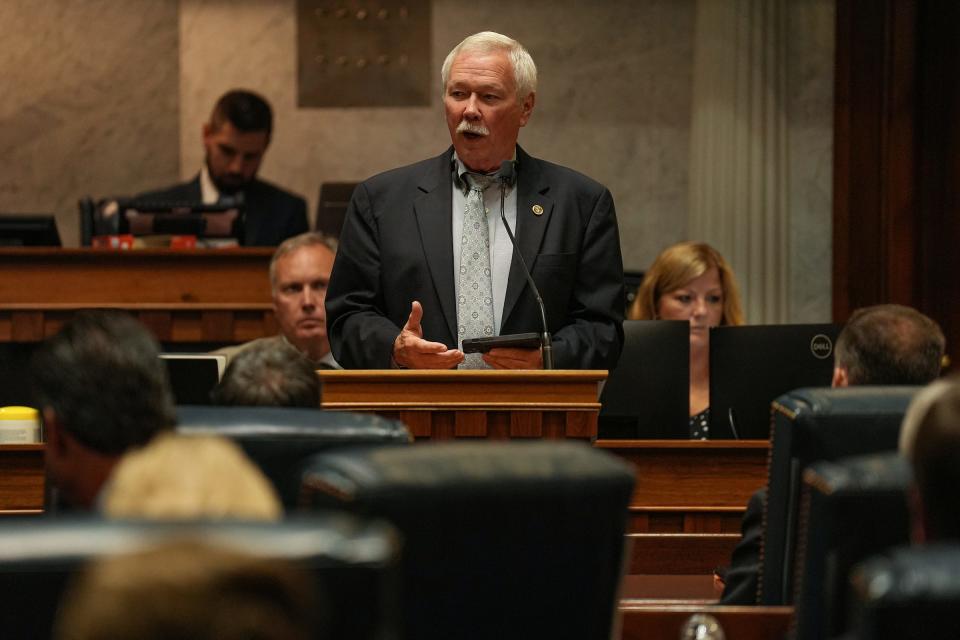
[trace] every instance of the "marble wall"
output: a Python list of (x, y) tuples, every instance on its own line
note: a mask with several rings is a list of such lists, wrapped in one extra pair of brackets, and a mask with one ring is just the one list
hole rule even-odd
[(606, 184), (613, 192), (619, 215), (626, 265), (636, 269), (644, 268), (664, 244), (684, 238), (694, 1), (690, 0), (606, 0), (597, 4), (571, 0), (468, 3), (452, 0), (433, 0), (432, 58), (437, 90), (430, 108), (304, 109), (296, 108), (296, 41), (295, 0), (226, 2), (215, 0), (181, 0), (181, 174), (190, 177), (203, 161), (199, 130), (218, 94), (233, 86), (253, 87), (268, 96), (276, 109), (276, 133), (261, 173), (307, 196), (313, 212), (321, 181), (356, 181), (381, 171), (438, 154), (449, 145), (440, 102), (440, 66), (448, 51), (465, 36), (485, 28), (506, 33), (526, 44), (539, 68), (540, 84), (533, 119), (521, 133), (520, 143), (533, 155), (576, 168)]
[(789, 189), (787, 197), (789, 209), (790, 283), (789, 315), (792, 322), (829, 322), (832, 318), (831, 290), (832, 274), (832, 198), (834, 23), (834, 0), (792, 0), (788, 3), (787, 94)]
[(56, 213), (64, 243), (75, 246), (78, 241), (78, 197), (129, 193), (176, 179), (179, 171), (178, 129), (178, 0), (58, 0), (46, 3), (29, 0), (3, 0), (0, 4), (0, 23), (3, 34), (0, 46), (0, 151), (5, 163), (0, 171), (0, 212)]
[[(0, 211), (57, 211), (64, 240), (76, 245), (76, 199), (81, 196), (133, 193), (194, 175), (202, 162), (200, 130), (217, 96), (231, 87), (248, 87), (266, 94), (276, 110), (276, 131), (261, 174), (307, 196), (313, 213), (321, 181), (351, 181), (438, 153), (449, 144), (439, 97), (439, 69), (446, 52), (465, 35), (485, 28), (508, 33), (528, 45), (541, 73), (535, 114), (519, 140), (530, 153), (577, 169), (605, 183), (615, 196), (627, 269), (645, 269), (662, 247), (685, 238), (695, 0), (604, 0), (593, 4), (570, 0), (468, 3), (452, 0), (434, 0), (431, 48), (437, 93), (429, 108), (301, 109), (296, 106), (296, 0), (57, 0), (48, 4), (26, 0), (2, 0), (0, 18), (6, 36), (0, 44), (0, 148), (7, 162), (0, 176)], [(789, 55), (791, 315), (797, 322), (829, 319), (833, 0), (791, 0)]]

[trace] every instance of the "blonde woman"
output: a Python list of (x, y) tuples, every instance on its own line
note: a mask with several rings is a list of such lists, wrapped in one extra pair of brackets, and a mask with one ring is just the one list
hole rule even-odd
[(721, 325), (739, 325), (745, 323), (739, 292), (733, 272), (721, 254), (707, 244), (698, 242), (683, 242), (669, 247), (660, 254), (645, 275), (628, 315), (629, 319), (687, 320), (690, 324), (690, 434), (693, 439), (709, 438), (709, 328)]

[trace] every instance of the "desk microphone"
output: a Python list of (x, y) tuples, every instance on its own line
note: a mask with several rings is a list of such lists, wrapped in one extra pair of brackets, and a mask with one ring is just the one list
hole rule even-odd
[(740, 438), (737, 430), (735, 424), (734, 409), (732, 406), (728, 408), (728, 422), (732, 433), (735, 439), (739, 440)]
[(515, 162), (507, 160), (501, 163), (500, 168), (495, 175), (500, 185), (500, 214), (502, 222), (513, 247), (514, 256), (518, 259), (531, 290), (535, 298), (540, 312), (542, 325), (541, 341), (543, 368), (547, 370), (554, 368), (551, 336), (549, 330), (543, 300), (528, 268), (521, 254), (513, 233), (505, 217), (505, 197), (507, 186), (514, 182), (516, 174)]

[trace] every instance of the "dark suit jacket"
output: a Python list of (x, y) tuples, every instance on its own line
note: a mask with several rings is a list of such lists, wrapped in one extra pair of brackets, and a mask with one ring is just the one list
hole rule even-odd
[[(243, 242), (244, 246), (275, 246), (287, 238), (307, 231), (308, 227), (305, 200), (268, 182), (256, 179), (244, 190), (245, 206), (245, 229)], [(137, 199), (164, 201), (200, 202), (202, 198), (199, 173), (193, 180), (163, 189), (138, 195)]]
[(760, 556), (764, 535), (763, 518), (767, 496), (766, 487), (755, 492), (749, 500), (741, 525), (742, 537), (732, 554), (731, 563), (725, 577), (725, 587), (719, 603), (725, 605), (754, 605), (758, 603), (759, 571)]
[[(375, 176), (356, 187), (348, 209), (326, 299), (328, 330), (335, 359), (346, 368), (390, 368), (394, 340), (407, 320), (413, 300), (420, 300), (424, 310), (422, 325), (425, 339), (457, 347), (455, 289), (452, 238), (452, 147), (437, 157)], [(517, 241), (543, 298), (553, 341), (556, 368), (613, 369), (623, 343), (623, 274), (617, 224), (612, 196), (605, 187), (572, 170), (530, 157), (518, 147)], [(541, 331), (540, 315), (518, 261), (514, 258), (509, 273), (500, 334)], [(541, 216), (534, 213), (535, 204), (542, 208)]]

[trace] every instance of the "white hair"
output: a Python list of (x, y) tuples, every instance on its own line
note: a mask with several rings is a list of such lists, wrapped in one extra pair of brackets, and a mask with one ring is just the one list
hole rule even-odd
[(537, 68), (528, 51), (517, 41), (504, 35), (490, 31), (485, 31), (468, 36), (450, 51), (443, 64), (441, 73), (442, 85), (441, 92), (445, 95), (448, 79), (453, 62), (460, 53), (474, 53), (487, 54), (501, 51), (506, 52), (511, 63), (516, 84), (518, 100), (522, 100), (537, 90)]

